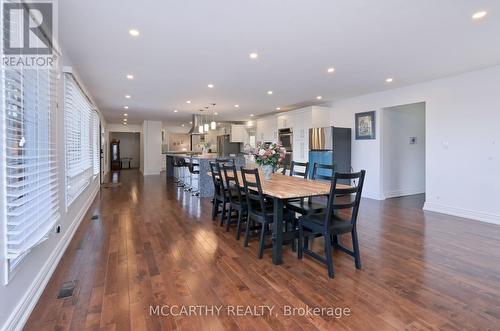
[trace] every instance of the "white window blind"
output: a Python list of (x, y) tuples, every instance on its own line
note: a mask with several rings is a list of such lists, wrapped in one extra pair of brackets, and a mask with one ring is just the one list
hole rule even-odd
[(94, 112), (91, 104), (71, 73), (65, 73), (65, 80), (64, 110), (65, 130), (66, 173), (66, 205), (68, 206), (79, 196), (92, 180), (94, 168), (93, 159), (93, 119), (92, 115)]
[(48, 234), (59, 218), (58, 201), (57, 167), (54, 138), (55, 134), (53, 122), (56, 111), (56, 83), (55, 70), (43, 69), (4, 68), (2, 70), (2, 97), (4, 105), (3, 117), (4, 121), (4, 170), (6, 230), (6, 250), (8, 259), (13, 260), (23, 255), (36, 245), (46, 238)]
[(99, 137), (100, 139), (100, 119), (98, 113), (94, 111), (92, 114), (92, 120), (93, 150), (93, 175), (95, 176), (99, 174), (100, 170), (100, 142)]

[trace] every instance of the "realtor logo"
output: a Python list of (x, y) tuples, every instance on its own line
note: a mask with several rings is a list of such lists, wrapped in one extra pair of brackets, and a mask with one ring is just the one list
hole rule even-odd
[(30, 1), (12, 2), (6, 3), (2, 1), (3, 5), (2, 11), (3, 11), (2, 21), (3, 29), (3, 64), (9, 66), (30, 66), (35, 67), (51, 65), (54, 60), (52, 57), (53, 51), (54, 23), (54, 10), (52, 2), (42, 1)]

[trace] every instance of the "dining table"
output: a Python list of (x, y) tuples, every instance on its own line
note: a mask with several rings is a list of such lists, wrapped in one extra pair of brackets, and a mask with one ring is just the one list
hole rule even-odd
[[(272, 245), (272, 260), (273, 264), (278, 265), (282, 263), (282, 249), (284, 240), (293, 240), (296, 236), (296, 231), (283, 232), (283, 210), (287, 200), (300, 198), (304, 198), (316, 196), (325, 196), (330, 194), (331, 181), (306, 179), (277, 173), (273, 173), (270, 179), (265, 179), (263, 173), (259, 173), (262, 191), (265, 196), (273, 200)], [(237, 173), (239, 181), (239, 184), (242, 188), (243, 182), (241, 173), (238, 169)], [(337, 188), (350, 188), (349, 185), (337, 183)]]

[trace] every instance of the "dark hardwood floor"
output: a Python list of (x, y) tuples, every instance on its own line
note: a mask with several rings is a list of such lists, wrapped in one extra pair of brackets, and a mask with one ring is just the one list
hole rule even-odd
[[(164, 175), (143, 177), (133, 170), (122, 172), (119, 186), (102, 190), (83, 221), (26, 325), (25, 330), (236, 330), (438, 330), (498, 330), (500, 323), (500, 227), (439, 214), (422, 212), (423, 195), (393, 199), (382, 202), (366, 199), (362, 201), (358, 224), (363, 270), (356, 270), (352, 258), (340, 252), (334, 253), (335, 277), (332, 281), (327, 276), (326, 267), (307, 257), (299, 261), (289, 247), (284, 249), (284, 263), (278, 267), (272, 264), (269, 249), (261, 261), (256, 258), (257, 240), (253, 240), (247, 249), (235, 240), (235, 228), (228, 232), (210, 219), (210, 200), (195, 198), (183, 193), (172, 184), (166, 185)], [(224, 305), (220, 316), (159, 316), (150, 314), (150, 305)], [(283, 316), (282, 306), (307, 307), (341, 307), (350, 309), (350, 315), (339, 318), (327, 316)], [(272, 315), (237, 317), (225, 312), (228, 305), (259, 306), (276, 306)], [(74, 280), (77, 285), (72, 296), (64, 299), (56, 299), (62, 284)], [(323, 248), (322, 240), (314, 240), (313, 248), (319, 251)], [(90, 220), (93, 214), (99, 214), (99, 220)]]

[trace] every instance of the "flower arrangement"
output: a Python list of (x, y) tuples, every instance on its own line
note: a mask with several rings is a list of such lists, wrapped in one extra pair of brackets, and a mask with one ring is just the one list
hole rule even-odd
[(257, 142), (256, 148), (251, 151), (251, 153), (254, 157), (256, 163), (260, 166), (270, 166), (275, 167), (282, 162), (285, 156), (285, 150), (280, 143), (274, 143), (266, 144), (261, 142)]

